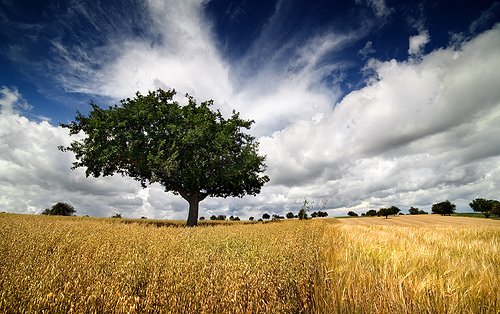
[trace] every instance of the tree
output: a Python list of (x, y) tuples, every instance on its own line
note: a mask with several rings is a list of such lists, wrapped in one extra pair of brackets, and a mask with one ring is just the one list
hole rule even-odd
[(399, 208), (395, 206), (392, 206), (388, 208), (389, 212), (389, 214), (394, 215), (394, 216), (398, 214), (400, 211), (400, 209)]
[(377, 211), (373, 209), (371, 209), (366, 212), (366, 216), (377, 216)]
[(476, 198), (468, 205), (476, 212), (480, 212), (487, 218), (492, 214), (491, 212), (494, 206), (498, 201), (491, 199), (488, 200), (483, 198)]
[(491, 210), (490, 213), (493, 215), (500, 217), (500, 202), (498, 201), (496, 201)]
[(122, 218), (122, 215), (119, 213), (117, 213), (112, 216), (110, 217), (113, 218)]
[(217, 220), (222, 220), (222, 221), (226, 220), (226, 215), (218, 215), (217, 218)]
[(248, 218), (250, 219), (248, 220), (253, 221), (254, 219), (254, 217), (252, 216)]
[(388, 215), (392, 214), (391, 213), (389, 209), (387, 208), (380, 208), (377, 213), (377, 216), (385, 216), (386, 220), (388, 217)]
[(311, 213), (311, 218), (315, 218), (318, 217), (318, 212), (315, 212)]
[(200, 221), (204, 221), (205, 219), (205, 217), (203, 216), (199, 218)]
[(325, 211), (326, 212), (321, 211), (318, 211), (317, 216), (321, 218), (322, 217), (327, 217), (328, 215), (329, 214)]
[(417, 215), (419, 211), (419, 209), (414, 207), (410, 207), (409, 212), (410, 215)]
[(76, 211), (73, 206), (63, 202), (59, 202), (55, 204), (49, 209), (45, 209), (42, 213), (44, 215), (52, 215), (69, 216), (73, 215)]
[(432, 205), (432, 213), (436, 214), (445, 215), (449, 215), (453, 214), (456, 209), (456, 205), (446, 200), (446, 201), (438, 203)]
[(213, 215), (211, 215), (210, 220), (217, 220), (217, 216)]
[(292, 212), (288, 212), (286, 215), (286, 218), (289, 219), (293, 219), (294, 218), (294, 214)]
[(137, 92), (133, 99), (122, 100), (121, 104), (104, 109), (91, 102), (92, 109), (88, 117), (78, 112), (74, 122), (60, 125), (69, 129), (69, 135), (86, 134), (83, 139), (72, 141), (68, 147), (59, 147), (60, 150), (74, 152), (76, 159), (72, 168), (86, 167), (86, 176), (107, 176), (118, 174), (131, 177), (140, 182), (143, 187), (159, 182), (165, 189), (183, 197), (189, 204), (187, 226), (197, 225), (199, 203), (207, 197), (242, 197), (247, 194), (256, 196), (269, 178), (262, 173), (266, 170), (265, 157), (258, 154), (258, 143), (254, 137), (243, 131), (249, 129), (254, 121), (242, 119), (234, 110), (230, 119), (225, 119), (219, 111), (211, 111), (212, 100), (197, 104), (193, 97), (186, 95), (188, 101), (187, 105), (182, 106), (173, 100), (175, 90), (158, 90), (145, 96)]
[(264, 213), (262, 216), (262, 218), (266, 220), (270, 219), (270, 215), (268, 213)]
[(352, 211), (350, 211), (346, 214), (349, 216), (353, 217), (357, 217), (358, 215), (358, 214)]
[(415, 215), (428, 214), (427, 212), (414, 207), (410, 207), (409, 212), (410, 215)]

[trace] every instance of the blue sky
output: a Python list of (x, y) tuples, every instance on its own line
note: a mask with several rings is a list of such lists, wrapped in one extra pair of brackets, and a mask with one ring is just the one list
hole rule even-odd
[(500, 148), (498, 123), (500, 114), (499, 77), (493, 69), (500, 68), (500, 3), (493, 1), (395, 1), (373, 0), (332, 1), (101, 1), (20, 1), (0, 0), (0, 80), (1, 94), (0, 147), (0, 210), (35, 214), (59, 200), (73, 203), (80, 214), (109, 216), (117, 212), (130, 217), (185, 218), (187, 203), (155, 186), (144, 190), (127, 178), (85, 178), (82, 171), (70, 171), (72, 157), (54, 148), (69, 141), (68, 135), (57, 125), (73, 119), (76, 111), (88, 112), (90, 99), (105, 107), (139, 92), (160, 88), (174, 88), (182, 94), (188, 92), (199, 100), (214, 99), (217, 107), (227, 114), (234, 108), (256, 123), (252, 131), (261, 143), (261, 151), (267, 155), (271, 180), (259, 196), (240, 199), (208, 199), (201, 204), (202, 215), (225, 214), (245, 217), (266, 211), (280, 214), (298, 209), (305, 196), (334, 215), (353, 210), (360, 212), (390, 205), (428, 209), (434, 203), (448, 198), (464, 211), (471, 199), (477, 197), (500, 198)]

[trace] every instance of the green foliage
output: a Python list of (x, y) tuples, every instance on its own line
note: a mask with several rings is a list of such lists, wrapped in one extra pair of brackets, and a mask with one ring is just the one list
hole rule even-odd
[(329, 214), (325, 211), (326, 212), (320, 211), (317, 212), (317, 217), (319, 218), (323, 217), (327, 217), (328, 215)]
[(496, 201), (493, 206), (491, 210), (490, 211), (491, 215), (495, 215), (494, 216), (500, 217), (500, 202)]
[(205, 220), (205, 216), (204, 218), (203, 216), (199, 218), (200, 221), (204, 221)]
[(446, 200), (446, 201), (438, 203), (432, 205), (432, 213), (436, 214), (445, 215), (449, 215), (453, 214), (456, 209), (456, 205)]
[(110, 217), (113, 218), (122, 218), (122, 215), (119, 213), (117, 213), (112, 216)]
[(370, 209), (372, 210), (368, 210), (366, 213), (366, 216), (377, 216), (377, 211), (373, 209)]
[(198, 105), (191, 96), (186, 95), (188, 103), (182, 106), (173, 100), (175, 90), (165, 90), (160, 89), (145, 96), (137, 92), (135, 98), (122, 100), (121, 104), (104, 109), (93, 103), (91, 112), (86, 116), (78, 112), (75, 121), (61, 126), (69, 129), (70, 135), (85, 134), (83, 139), (72, 141), (68, 147), (59, 147), (63, 151), (72, 151), (76, 158), (72, 168), (85, 167), (87, 176), (97, 177), (118, 174), (131, 177), (140, 182), (143, 187), (158, 182), (168, 191), (179, 194), (189, 202), (188, 226), (196, 225), (198, 218), (198, 203), (207, 197), (241, 197), (247, 194), (256, 196), (269, 178), (262, 174), (266, 168), (264, 163), (265, 157), (258, 155), (258, 143), (254, 137), (243, 131), (249, 129), (254, 121), (241, 119), (235, 111), (229, 119), (224, 118), (220, 112), (210, 110), (213, 101), (205, 101)]
[(262, 218), (266, 220), (270, 219), (271, 216), (267, 213), (264, 213), (262, 216)]
[(253, 221), (254, 219), (254, 217), (252, 216), (248, 218), (250, 219), (248, 220)]
[(424, 211), (414, 207), (410, 207), (409, 212), (410, 215), (417, 215), (424, 214), (428, 214), (428, 213)]
[(388, 208), (380, 208), (377, 213), (378, 216), (385, 216), (387, 219), (389, 215), (397, 215), (400, 211), (400, 209), (399, 208), (395, 206), (392, 206)]
[(360, 216), (356, 213), (352, 211), (350, 211), (346, 214), (349, 216), (353, 217), (357, 217)]
[(63, 202), (58, 202), (49, 209), (45, 209), (42, 213), (44, 215), (54, 215), (65, 216), (69, 216), (73, 215), (76, 211), (73, 206)]
[(480, 198), (476, 198), (468, 205), (476, 212), (481, 212), (487, 219), (490, 215), (494, 214), (495, 215), (499, 215), (493, 213), (493, 209), (495, 205), (499, 203), (497, 200)]
[(294, 214), (292, 212), (288, 212), (286, 215), (286, 218), (289, 219), (293, 219), (294, 218)]

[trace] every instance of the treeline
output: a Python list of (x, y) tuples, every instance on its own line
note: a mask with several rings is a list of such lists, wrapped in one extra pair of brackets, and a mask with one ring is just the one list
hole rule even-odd
[[(469, 205), (474, 212), (480, 212), (487, 218), (491, 216), (495, 216), (500, 217), (500, 201), (492, 199), (476, 198)], [(456, 205), (447, 200), (446, 201), (434, 204), (432, 206), (431, 210), (432, 214), (447, 215), (455, 214), (456, 209)], [(387, 218), (390, 215), (395, 215), (402, 214), (400, 209), (394, 205), (388, 208), (381, 208), (378, 210), (371, 209), (366, 212), (361, 214), (361, 216), (383, 216)], [(411, 206), (408, 211), (410, 215), (428, 214), (427, 212)], [(357, 217), (359, 215), (353, 211), (349, 211), (347, 216)]]

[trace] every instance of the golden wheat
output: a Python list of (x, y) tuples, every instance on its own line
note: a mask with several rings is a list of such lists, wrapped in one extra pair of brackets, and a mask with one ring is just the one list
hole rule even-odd
[(291, 221), (269, 224), (233, 224), (180, 229), (175, 222), (154, 222), (105, 219), (0, 214), (0, 313), (17, 313), (270, 313), (497, 313), (500, 309), (499, 293), (500, 271), (500, 228), (492, 226), (384, 226), (339, 224), (335, 219), (308, 221)]
[(135, 224), (118, 224), (113, 221), (71, 217), (67, 218), (17, 215), (2, 215), (0, 221), (1, 242), (0, 251), (0, 312), (60, 312), (97, 313), (110, 312), (123, 313), (146, 312), (191, 313), (242, 313), (275, 312), (290, 313), (308, 311), (312, 303), (315, 275), (319, 266), (318, 245), (322, 232), (316, 223), (298, 224), (273, 224), (235, 225), (198, 228), (146, 227)]
[(499, 313), (500, 306), (500, 229), (496, 227), (481, 226), (384, 226), (348, 225), (338, 224), (333, 226), (329, 226), (324, 235), (327, 243), (323, 252), (326, 274), (323, 290), (327, 291), (322, 309), (329, 312), (347, 313)]

